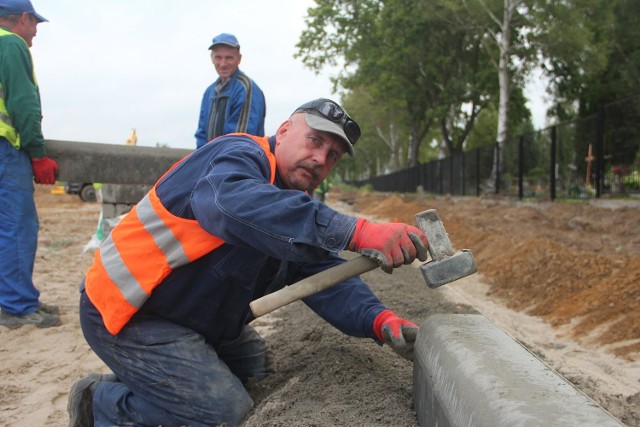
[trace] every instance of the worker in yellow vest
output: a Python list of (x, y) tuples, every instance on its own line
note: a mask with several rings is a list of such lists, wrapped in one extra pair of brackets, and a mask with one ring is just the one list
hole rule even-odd
[(326, 195), (329, 191), (331, 186), (328, 180), (329, 179), (324, 179), (315, 190), (313, 194), (314, 199), (320, 201), (324, 203), (326, 200)]
[(38, 24), (47, 20), (36, 12), (29, 0), (0, 0), (0, 213), (0, 308), (0, 325), (13, 328), (26, 324), (33, 324), (39, 327), (50, 327), (60, 324), (57, 307), (39, 302), (39, 292), (32, 280), (36, 251), (39, 223), (34, 198), (34, 182), (41, 184), (54, 184), (58, 171), (58, 164), (47, 155), (41, 128), (41, 106), (39, 92), (29, 48), (36, 33)]

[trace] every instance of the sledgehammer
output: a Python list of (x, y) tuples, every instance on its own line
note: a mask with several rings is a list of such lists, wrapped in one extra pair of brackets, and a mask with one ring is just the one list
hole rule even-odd
[[(455, 252), (452, 247), (447, 233), (435, 209), (431, 209), (416, 214), (416, 224), (425, 233), (429, 245), (428, 249), (431, 260), (421, 265), (420, 269), (424, 279), (429, 288), (435, 288), (477, 272), (475, 260), (470, 250), (466, 249)], [(262, 316), (288, 304), (319, 292), (348, 279), (375, 269), (378, 265), (376, 261), (365, 256), (359, 256), (344, 263), (311, 276), (291, 285), (252, 301), (250, 307), (255, 318)]]
[(432, 260), (420, 266), (423, 277), (427, 285), (431, 288), (435, 288), (462, 278), (474, 273), (477, 271), (477, 266), (473, 255), (469, 249), (465, 249), (455, 252), (451, 244), (448, 235), (435, 209), (431, 209), (422, 212), (416, 215), (416, 222), (418, 227), (425, 233), (429, 245), (428, 250)]

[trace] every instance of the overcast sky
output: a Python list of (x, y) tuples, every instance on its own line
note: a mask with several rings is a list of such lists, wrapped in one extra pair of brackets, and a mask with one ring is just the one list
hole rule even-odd
[(231, 1), (209, 0), (32, 0), (35, 10), (51, 22), (40, 23), (31, 48), (42, 98), (44, 137), (50, 139), (117, 144), (124, 143), (133, 129), (137, 131), (138, 145), (153, 146), (159, 143), (175, 148), (195, 148), (194, 136), (203, 92), (217, 77), (209, 56), (208, 48), (214, 36), (223, 32), (234, 33), (239, 40), (243, 56), (240, 68), (261, 86), (267, 100), (266, 133), (271, 135), (299, 104), (318, 97), (339, 98), (331, 91), (330, 70), (317, 75), (292, 56), (303, 28), (307, 9), (315, 4), (312, 0), (239, 0)]

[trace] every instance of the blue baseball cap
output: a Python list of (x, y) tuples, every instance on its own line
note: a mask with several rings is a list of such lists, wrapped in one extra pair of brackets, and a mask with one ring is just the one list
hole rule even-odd
[(233, 34), (223, 33), (218, 35), (213, 38), (211, 46), (210, 45), (209, 50), (213, 49), (216, 45), (225, 45), (233, 48), (240, 49), (239, 43), (237, 39)]
[(34, 8), (29, 0), (0, 0), (0, 15), (18, 15), (26, 12), (34, 16), (38, 22), (48, 22), (48, 20), (42, 16), (35, 12)]

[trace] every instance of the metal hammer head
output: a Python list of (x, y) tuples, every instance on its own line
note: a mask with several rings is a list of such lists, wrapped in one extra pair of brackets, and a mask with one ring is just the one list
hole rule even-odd
[(435, 288), (467, 276), (477, 271), (477, 266), (471, 250), (465, 249), (455, 252), (452, 247), (447, 233), (435, 209), (431, 209), (416, 214), (416, 222), (418, 227), (425, 233), (429, 245), (428, 249), (432, 260), (420, 266), (423, 277), (427, 285), (431, 288)]

